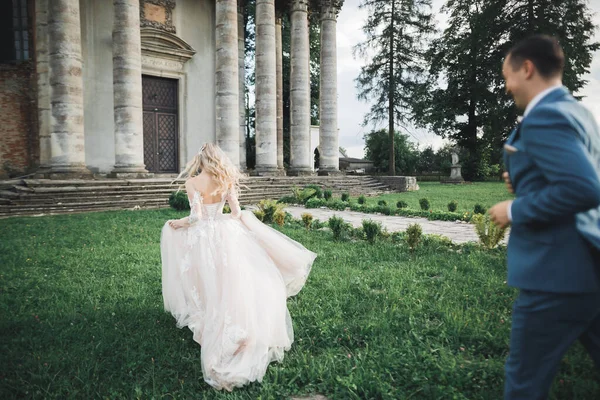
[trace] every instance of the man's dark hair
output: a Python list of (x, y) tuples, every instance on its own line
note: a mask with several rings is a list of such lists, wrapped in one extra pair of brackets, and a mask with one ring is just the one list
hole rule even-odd
[(564, 53), (557, 39), (553, 37), (545, 35), (535, 35), (518, 42), (515, 46), (509, 50), (507, 56), (510, 56), (510, 63), (514, 69), (520, 68), (523, 64), (525, 60), (530, 60), (535, 66), (542, 77), (547, 79), (556, 77), (563, 74), (565, 60)]

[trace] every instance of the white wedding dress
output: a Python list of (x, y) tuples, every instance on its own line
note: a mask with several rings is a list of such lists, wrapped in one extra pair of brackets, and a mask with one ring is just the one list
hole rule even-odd
[[(236, 196), (224, 195), (219, 203), (203, 204), (201, 193), (196, 192), (191, 202), (190, 227), (175, 230), (166, 223), (162, 230), (161, 244), (163, 297), (165, 309), (175, 317), (179, 328), (187, 326), (193, 333), (193, 339), (201, 345), (201, 361), (205, 382), (216, 388), (229, 390), (253, 381), (261, 381), (270, 362), (280, 361), (293, 342), (292, 322), (286, 304), (286, 298), (298, 293), (304, 285), (316, 255), (288, 237), (259, 221), (251, 211), (241, 211)], [(222, 214), (226, 201), (230, 204), (233, 214)]]

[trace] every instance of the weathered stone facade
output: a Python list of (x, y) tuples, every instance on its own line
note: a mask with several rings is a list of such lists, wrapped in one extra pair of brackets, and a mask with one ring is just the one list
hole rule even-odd
[[(0, 177), (38, 171), (38, 175), (54, 178), (90, 176), (94, 174), (118, 176), (146, 176), (163, 173), (176, 173), (193, 157), (204, 142), (218, 142), (240, 168), (246, 168), (246, 124), (244, 100), (244, 0), (29, 0), (29, 54), (18, 63), (0, 61)], [(310, 73), (309, 69), (308, 12), (321, 13), (322, 49), (321, 118), (320, 151), (323, 170), (328, 173), (338, 171), (336, 58), (335, 20), (343, 1), (279, 0), (256, 0), (256, 173), (260, 175), (283, 174), (281, 16), (287, 12), (292, 23), (291, 118), (291, 174), (313, 174), (310, 132)]]

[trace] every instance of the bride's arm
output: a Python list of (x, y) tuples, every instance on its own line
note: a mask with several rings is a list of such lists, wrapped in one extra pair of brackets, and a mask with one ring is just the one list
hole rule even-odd
[(201, 218), (202, 214), (201, 203), (202, 205), (202, 198), (200, 194), (194, 189), (191, 183), (186, 182), (185, 187), (189, 202), (190, 206), (190, 215), (177, 220), (170, 221), (171, 226), (176, 229), (190, 226), (197, 222)]
[(226, 199), (229, 204), (231, 211), (232, 216), (239, 219), (241, 216), (241, 208), (238, 200), (237, 195), (234, 189), (231, 189), (228, 193), (226, 197)]

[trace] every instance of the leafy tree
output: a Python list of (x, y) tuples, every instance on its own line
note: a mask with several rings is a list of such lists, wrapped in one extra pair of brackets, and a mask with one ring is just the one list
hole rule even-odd
[[(418, 149), (414, 143), (409, 140), (409, 136), (395, 132), (394, 137), (394, 156), (395, 162), (394, 175), (397, 173), (406, 175), (410, 175), (416, 172), (419, 155)], [(382, 129), (368, 133), (364, 136), (365, 144), (365, 158), (374, 162), (374, 167), (380, 171), (390, 171), (388, 154), (389, 138), (388, 130)]]
[(552, 34), (558, 37), (567, 57), (564, 83), (574, 93), (585, 85), (584, 74), (588, 72), (593, 52), (600, 47), (592, 41), (594, 27), (586, 0), (566, 0), (562, 1), (542, 0), (448, 0), (442, 10), (449, 15), (448, 26), (440, 37), (435, 40), (427, 56), (430, 67), (426, 84), (420, 85), (412, 111), (417, 125), (428, 128), (438, 135), (449, 138), (468, 152), (463, 163), (463, 173), (466, 179), (477, 179), (484, 175), (483, 164), (502, 164), (502, 145), (516, 122), (517, 111), (511, 98), (506, 94), (501, 69), (501, 65), (507, 50), (518, 41), (534, 33)]

